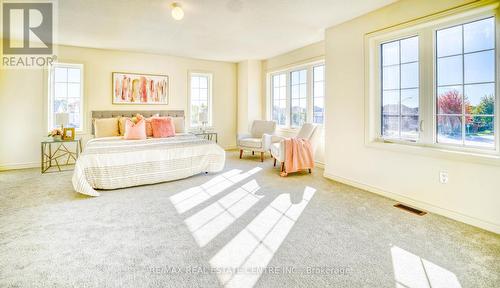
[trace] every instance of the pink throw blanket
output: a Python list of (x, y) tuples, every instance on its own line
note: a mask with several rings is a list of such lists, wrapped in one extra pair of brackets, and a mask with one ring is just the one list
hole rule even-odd
[(287, 138), (284, 140), (285, 146), (285, 169), (281, 172), (280, 176), (287, 176), (289, 173), (296, 172), (303, 169), (310, 169), (314, 168), (314, 162), (313, 151), (311, 143), (308, 139), (298, 138)]

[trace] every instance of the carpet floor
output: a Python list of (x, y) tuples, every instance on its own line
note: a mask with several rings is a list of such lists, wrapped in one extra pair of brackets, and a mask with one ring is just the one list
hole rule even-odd
[(315, 169), (312, 174), (302, 173), (281, 177), (269, 158), (262, 164), (256, 155), (239, 160), (236, 152), (228, 152), (226, 168), (220, 174), (204, 174), (173, 182), (103, 192), (96, 199), (73, 193), (70, 172), (42, 174), (36, 169), (0, 172), (0, 287), (412, 287), (500, 287), (500, 236), (477, 228), (430, 213), (424, 216), (418, 216), (393, 207), (394, 201), (365, 191), (325, 179), (320, 168)]

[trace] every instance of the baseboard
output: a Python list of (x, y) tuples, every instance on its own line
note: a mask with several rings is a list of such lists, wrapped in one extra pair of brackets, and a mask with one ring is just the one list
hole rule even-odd
[(316, 161), (314, 162), (316, 167), (323, 169), (324, 169), (324, 163)]
[(28, 162), (26, 163), (18, 163), (4, 164), (0, 164), (0, 171), (15, 170), (20, 169), (35, 168), (39, 168), (40, 166), (40, 162)]
[(329, 173), (325, 172), (324, 177), (338, 182), (364, 190), (404, 203), (445, 217), (493, 232), (493, 233), (500, 234), (500, 225), (486, 221), (451, 210), (404, 196), (399, 194), (387, 191), (349, 179)]
[(227, 146), (223, 148), (225, 149), (223, 150), (228, 151), (236, 150), (239, 148), (236, 146)]

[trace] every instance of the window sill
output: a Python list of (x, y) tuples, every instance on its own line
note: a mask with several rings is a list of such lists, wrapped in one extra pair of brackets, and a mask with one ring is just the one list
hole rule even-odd
[(298, 134), (299, 128), (286, 127), (285, 126), (279, 127), (280, 126), (276, 127), (276, 132), (279, 134), (277, 135), (282, 134), (290, 136)]
[(438, 158), (455, 161), (459, 161), (471, 163), (475, 163), (489, 165), (500, 166), (500, 155), (494, 151), (483, 153), (449, 148), (445, 148), (440, 146), (408, 142), (410, 143), (405, 143), (398, 141), (385, 141), (382, 139), (377, 139), (364, 145), (370, 148), (381, 149), (389, 151), (414, 154), (415, 155)]
[(211, 132), (215, 132), (215, 127), (213, 126), (204, 126), (206, 127), (200, 126), (196, 126), (198, 127), (188, 127), (186, 130), (189, 132), (197, 132), (204, 131)]

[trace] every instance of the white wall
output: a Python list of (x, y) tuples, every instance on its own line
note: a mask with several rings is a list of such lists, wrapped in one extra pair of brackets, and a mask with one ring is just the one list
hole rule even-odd
[[(424, 16), (472, 1), (434, 0), (403, 0), (343, 24), (327, 29), (325, 40), (326, 62), (326, 120), (325, 127), (326, 159), (325, 176), (379, 193), (400, 201), (496, 232), (500, 234), (500, 162), (489, 164), (474, 163), (466, 159), (446, 158), (438, 153), (432, 155), (366, 147), (364, 140), (365, 105), (364, 100), (364, 34)], [(449, 183), (445, 185), (439, 183), (439, 171), (449, 171)]]
[[(325, 49), (324, 42), (322, 41), (283, 54), (264, 60), (262, 64), (262, 105), (263, 117), (267, 117), (266, 113), (270, 108), (269, 88), (268, 83), (266, 85), (268, 73), (289, 68), (310, 62), (312, 62), (324, 59), (325, 55)], [(324, 164), (324, 146), (323, 127), (320, 126), (317, 132), (317, 143), (314, 155), (316, 163)], [(298, 132), (290, 129), (278, 129), (277, 134), (284, 137), (293, 137)]]
[(259, 60), (246, 60), (238, 63), (238, 111), (237, 115), (238, 125), (238, 133), (247, 133), (252, 122), (255, 120), (263, 119), (261, 108), (262, 107), (261, 84), (262, 62)]
[[(71, 62), (84, 64), (85, 73), (84, 84), (84, 96), (86, 120), (86, 138), (90, 132), (90, 112), (94, 110), (134, 110), (181, 109), (187, 111), (188, 71), (203, 71), (213, 73), (213, 119), (215, 130), (219, 132), (219, 144), (226, 148), (235, 147), (236, 129), (236, 90), (236, 64), (223, 62), (199, 60), (171, 56), (63, 46), (59, 46), (58, 51), (58, 58), (60, 62)], [(46, 82), (47, 73), (41, 70), (0, 70), (0, 114), (9, 121), (0, 121), (0, 169), (30, 167), (39, 165), (40, 159), (40, 140), (46, 133)], [(112, 88), (111, 73), (116, 71), (169, 75), (170, 85), (170, 101), (168, 105), (112, 105)]]

